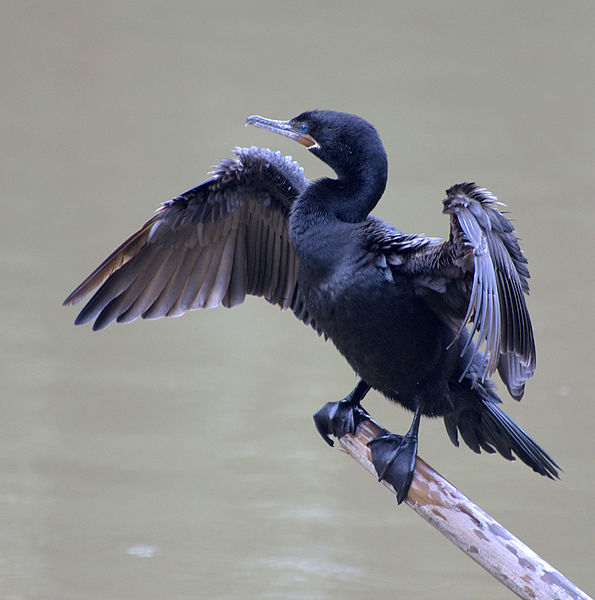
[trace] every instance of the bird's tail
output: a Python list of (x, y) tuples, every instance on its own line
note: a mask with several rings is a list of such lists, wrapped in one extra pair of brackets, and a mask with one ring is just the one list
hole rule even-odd
[(508, 460), (515, 460), (513, 453), (536, 472), (552, 479), (558, 478), (559, 465), (519, 426), (499, 408), (497, 398), (493, 399), (489, 396), (482, 398), (475, 397), (474, 401), (465, 403), (462, 408), (444, 417), (445, 425), (451, 441), (458, 447), (458, 431), (466, 443), (474, 452), (480, 453), (481, 449), (489, 453), (497, 451)]

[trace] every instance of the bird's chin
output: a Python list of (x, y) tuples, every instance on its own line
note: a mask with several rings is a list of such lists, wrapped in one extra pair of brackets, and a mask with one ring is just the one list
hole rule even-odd
[(310, 150), (320, 149), (320, 146), (313, 137), (308, 134), (302, 134), (295, 140), (299, 143), (303, 145)]

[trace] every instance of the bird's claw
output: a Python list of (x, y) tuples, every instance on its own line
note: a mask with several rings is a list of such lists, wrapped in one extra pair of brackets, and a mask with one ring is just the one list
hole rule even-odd
[(336, 402), (328, 402), (318, 411), (313, 416), (316, 427), (323, 439), (332, 447), (334, 443), (330, 435), (340, 438), (347, 433), (354, 433), (358, 425), (365, 420), (370, 418), (369, 414), (360, 404), (347, 399)]
[(414, 474), (417, 449), (417, 436), (407, 435), (403, 436), (391, 433), (386, 430), (382, 430), (377, 436), (367, 444), (370, 448), (372, 461), (378, 475), (379, 481), (384, 480), (391, 484), (397, 494), (397, 501), (400, 505), (406, 497)]

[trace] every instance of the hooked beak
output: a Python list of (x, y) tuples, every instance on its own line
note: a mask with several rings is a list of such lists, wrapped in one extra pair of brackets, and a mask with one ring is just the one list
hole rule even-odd
[(315, 139), (311, 136), (296, 129), (297, 126), (291, 121), (281, 121), (268, 119), (255, 115), (247, 117), (245, 124), (267, 129), (275, 133), (288, 137), (310, 149), (318, 148), (319, 146)]

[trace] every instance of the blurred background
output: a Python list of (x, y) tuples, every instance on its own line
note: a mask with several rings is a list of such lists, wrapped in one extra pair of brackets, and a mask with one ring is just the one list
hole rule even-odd
[[(328, 174), (326, 167), (293, 142), (243, 125), (249, 114), (286, 119), (310, 108), (332, 108), (360, 114), (378, 126), (390, 159), (390, 182), (376, 213), (405, 231), (445, 236), (449, 229), (440, 207), (445, 188), (458, 181), (478, 180), (508, 205), (530, 262), (532, 291), (529, 301), (538, 347), (538, 370), (519, 405), (502, 393), (505, 410), (537, 439), (565, 470), (559, 483), (543, 479), (521, 464), (451, 446), (441, 421), (422, 422), (419, 454), (470, 497), (578, 585), (593, 592), (593, 257), (595, 6), (592, 1), (315, 2), (3, 1), (0, 26), (2, 185), (1, 255), (0, 596), (7, 599), (309, 599), (391, 597), (490, 599), (508, 597), (506, 590), (418, 517), (336, 449), (328, 449), (315, 431), (311, 416), (325, 402), (342, 398), (357, 380), (334, 348), (287, 314), (254, 297), (240, 307), (192, 313), (181, 318), (114, 326), (99, 334), (71, 325), (78, 310), (59, 306), (66, 294), (164, 201), (197, 184), (234, 145), (267, 145), (296, 157), (311, 178)], [(365, 405), (389, 430), (405, 432), (412, 416), (372, 393)]]

